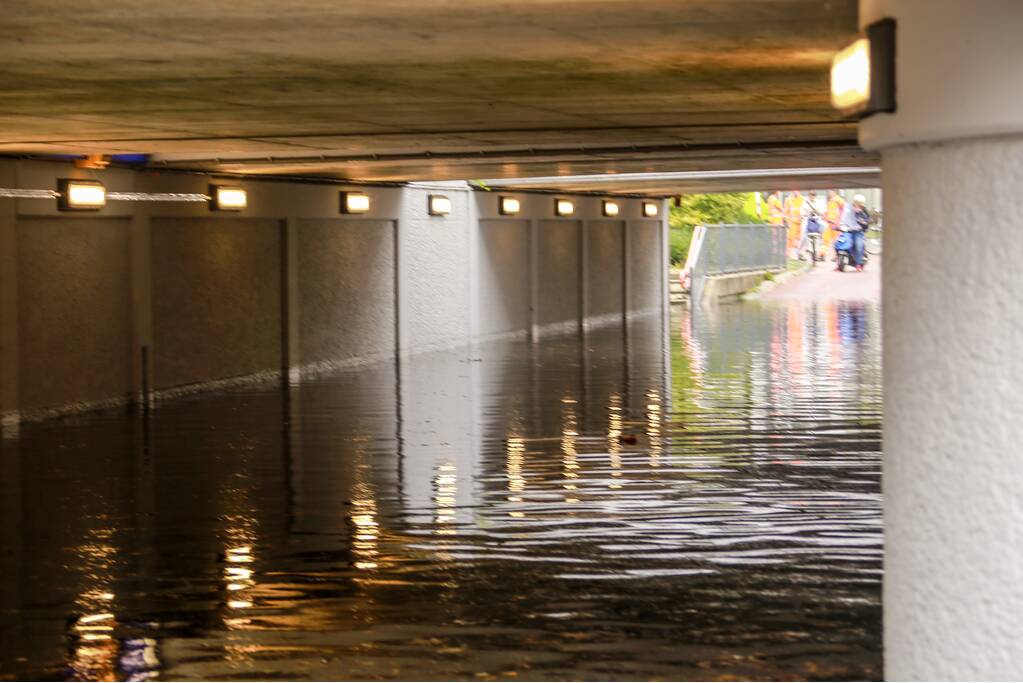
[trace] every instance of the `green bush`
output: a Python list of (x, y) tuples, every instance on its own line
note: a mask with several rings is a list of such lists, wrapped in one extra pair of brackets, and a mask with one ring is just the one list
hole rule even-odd
[(672, 206), (669, 215), (669, 239), (671, 263), (680, 265), (685, 263), (692, 234), (696, 225), (708, 225), (724, 223), (746, 224), (764, 222), (755, 213), (755, 200), (754, 193), (716, 193), (714, 194), (692, 194), (683, 196), (679, 206)]

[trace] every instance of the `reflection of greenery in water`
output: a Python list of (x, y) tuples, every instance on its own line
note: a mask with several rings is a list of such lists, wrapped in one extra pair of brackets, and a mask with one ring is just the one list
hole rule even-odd
[(673, 310), (670, 346), (672, 407), (676, 419), (704, 432), (731, 429), (735, 420), (749, 419), (765, 406), (772, 406), (781, 421), (810, 407), (812, 412), (802, 417), (814, 419), (830, 405), (856, 406), (856, 422), (871, 428), (879, 425), (882, 397), (879, 311), (877, 305), (865, 302), (822, 301), (781, 306), (763, 305), (754, 301), (692, 312), (685, 309)]

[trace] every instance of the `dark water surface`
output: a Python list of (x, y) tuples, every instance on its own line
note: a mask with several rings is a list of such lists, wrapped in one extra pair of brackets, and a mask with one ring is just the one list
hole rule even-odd
[(881, 676), (880, 342), (878, 310), (868, 303), (823, 302), (770, 307), (747, 303), (672, 322), (669, 354), (658, 321), (634, 323), (627, 340), (619, 329), (594, 332), (583, 347), (573, 337), (422, 356), (403, 363), (340, 372), (290, 388), (251, 388), (164, 403), (146, 419), (117, 411), (31, 426), (2, 442), (0, 497), (0, 678), (93, 679), (304, 678), (624, 679), (855, 679)]

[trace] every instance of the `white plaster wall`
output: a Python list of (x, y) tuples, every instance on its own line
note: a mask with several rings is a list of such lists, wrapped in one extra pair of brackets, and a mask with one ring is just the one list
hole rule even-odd
[[(402, 327), (406, 335), (402, 351), (420, 351), (454, 346), (467, 343), (470, 338), (470, 283), (469, 266), (470, 258), (469, 191), (446, 187), (435, 190), (425, 189), (406, 190), (402, 216), (399, 220), (399, 238), (402, 242), (400, 264), (405, 299), (401, 304)], [(431, 193), (443, 194), (452, 200), (452, 210), (448, 216), (429, 216), (427, 196)]]
[(885, 383), (884, 478), (886, 557), (884, 596), (886, 677), (891, 680), (978, 679), (1023, 679), (1023, 507), (1019, 484), (1023, 481), (1023, 389), (1023, 332), (1018, 263), (1023, 262), (1023, 242), (1018, 238), (1023, 219), (1023, 136), (961, 142), (893, 147), (883, 151), (883, 181), (886, 207), (883, 282), (883, 322)]
[(860, 143), (869, 150), (900, 143), (1019, 133), (1023, 119), (1023, 88), (1018, 87), (1020, 66), (1023, 62), (1023, 42), (1019, 38), (1023, 23), (1023, 3), (1017, 0), (860, 0), (860, 21), (864, 25), (888, 16), (896, 20), (896, 112), (871, 116), (860, 125)]

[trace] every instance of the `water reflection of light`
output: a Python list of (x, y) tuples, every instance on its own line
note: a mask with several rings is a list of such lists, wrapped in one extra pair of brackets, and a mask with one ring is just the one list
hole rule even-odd
[(75, 678), (92, 680), (111, 681), (119, 679), (117, 664), (119, 647), (114, 635), (118, 624), (114, 607), (115, 594), (109, 589), (114, 579), (111, 573), (118, 550), (110, 543), (114, 534), (113, 528), (94, 528), (89, 531), (89, 536), (76, 550), (79, 566), (85, 569), (87, 577), (91, 585), (75, 599), (75, 608), (79, 616), (71, 623), (72, 651), (69, 666), (75, 673)]
[(377, 505), (372, 489), (369, 484), (363, 481), (358, 481), (355, 486), (350, 519), (353, 529), (352, 551), (355, 558), (354, 567), (361, 570), (371, 570), (378, 568), (379, 542), (379, 529)]
[[(506, 475), (508, 492), (507, 501), (520, 504), (523, 500), (522, 494), (526, 486), (526, 480), (523, 474), (524, 459), (526, 448), (524, 438), (516, 436), (508, 436), (506, 446)], [(510, 511), (509, 516), (522, 518), (525, 514), (520, 511)]]
[(450, 535), (456, 532), (451, 527), (455, 520), (455, 515), (457, 488), (457, 472), (456, 465), (451, 460), (445, 460), (438, 465), (436, 474), (433, 480), (434, 497), (433, 497), (435, 512), (433, 533), (440, 535)]
[[(253, 593), (257, 585), (251, 565), (256, 561), (254, 549), (257, 523), (253, 515), (234, 513), (226, 516), (229, 525), (224, 531), (223, 567), (221, 569), (221, 580), (228, 595), (225, 601), (226, 611), (222, 618), (224, 624), (229, 630), (244, 629), (252, 622), (243, 612), (254, 606)], [(239, 650), (237, 645), (230, 644), (226, 646), (230, 657), (236, 659), (245, 659), (244, 654)]]
[[(609, 397), (608, 408), (608, 422), (607, 443), (610, 460), (612, 478), (620, 478), (622, 473), (621, 440), (623, 426), (622, 409), (622, 398), (617, 394), (613, 394)], [(613, 482), (608, 485), (612, 489), (619, 489), (623, 486), (619, 483)]]
[[(569, 398), (563, 398), (561, 446), (563, 471), (563, 488), (567, 491), (575, 491), (577, 487), (573, 480), (579, 479), (578, 468), (579, 470), (577, 445), (578, 439), (578, 419), (576, 411), (576, 400)], [(578, 498), (568, 493), (565, 498), (566, 502), (578, 502)]]
[(663, 453), (663, 443), (662, 426), (663, 418), (660, 392), (651, 388), (646, 394), (647, 402), (646, 408), (647, 420), (647, 433), (649, 440), (650, 467), (659, 467), (661, 454)]

